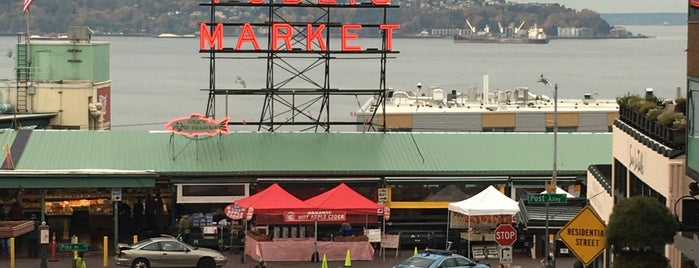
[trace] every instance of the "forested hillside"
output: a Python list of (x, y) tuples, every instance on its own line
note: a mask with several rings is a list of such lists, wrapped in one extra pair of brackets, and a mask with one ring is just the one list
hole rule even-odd
[[(91, 27), (98, 34), (125, 35), (156, 35), (162, 33), (189, 34), (197, 32), (199, 23), (209, 21), (210, 11), (208, 7), (199, 6), (199, 1), (185, 0), (155, 1), (151, 0), (35, 0), (30, 10), (30, 32), (45, 33), (64, 33), (69, 25), (83, 25)], [(465, 28), (467, 19), (475, 28), (482, 29), (486, 24), (493, 27), (499, 23), (503, 25), (526, 23), (525, 29), (536, 23), (552, 36), (556, 35), (558, 27), (588, 27), (605, 34), (611, 26), (595, 12), (590, 10), (575, 11), (556, 4), (526, 4), (510, 3), (503, 0), (494, 1), (474, 0), (457, 1), (403, 0), (392, 3), (402, 7), (388, 10), (389, 23), (399, 23), (401, 28), (396, 34), (408, 35), (418, 33), (423, 30), (443, 28)], [(13, 34), (26, 31), (26, 14), (21, 14), (22, 2), (17, 0), (0, 0), (0, 16), (1, 34)], [(231, 22), (266, 21), (267, 8), (219, 7), (217, 16)], [(332, 9), (332, 20), (338, 22), (348, 22), (359, 23), (369, 21), (382, 14), (345, 9)], [(316, 10), (302, 9), (290, 9), (284, 15), (301, 20), (314, 18)]]

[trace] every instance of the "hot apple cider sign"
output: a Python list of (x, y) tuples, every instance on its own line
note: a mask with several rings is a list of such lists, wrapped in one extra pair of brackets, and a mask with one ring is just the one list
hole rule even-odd
[[(204, 23), (200, 23), (200, 50), (205, 50), (211, 48), (215, 50), (221, 50), (225, 48), (224, 43), (224, 23), (218, 23), (211, 27)], [(292, 43), (292, 37), (295, 36), (294, 27), (288, 23), (272, 23), (270, 39), (271, 37), (272, 50), (293, 50)], [(326, 30), (326, 24), (306, 24), (306, 51), (312, 51), (315, 44), (322, 51), (327, 51), (327, 42), (323, 36)], [(362, 30), (362, 24), (343, 24), (341, 27), (341, 51), (361, 51), (362, 47), (353, 43), (352, 41), (358, 39), (358, 32)], [(237, 50), (242, 50), (243, 46), (247, 44), (252, 46), (256, 50), (261, 50), (258, 41), (252, 26), (250, 23), (244, 23), (241, 28), (234, 49)], [(386, 38), (386, 50), (392, 50), (392, 44), (393, 30), (399, 29), (401, 25), (395, 24), (379, 24), (378, 28), (383, 31)], [(282, 0), (282, 5), (299, 5), (303, 0)], [(317, 0), (319, 5), (337, 5), (336, 0)], [(371, 0), (371, 5), (389, 5), (390, 0)], [(270, 0), (248, 0), (251, 5), (261, 5)], [(356, 0), (349, 0), (349, 5), (357, 5)], [(213, 4), (218, 4), (221, 0), (213, 0)], [(278, 44), (283, 44), (283, 47)]]

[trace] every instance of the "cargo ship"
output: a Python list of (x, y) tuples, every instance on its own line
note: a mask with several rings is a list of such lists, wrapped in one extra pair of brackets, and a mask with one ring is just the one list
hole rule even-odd
[(499, 23), (498, 22), (499, 33), (491, 33), (489, 25), (486, 25), (482, 31), (477, 31), (467, 19), (468, 30), (467, 28), (462, 35), (454, 35), (454, 43), (484, 43), (507, 44), (549, 44), (549, 39), (542, 29), (535, 24), (534, 26), (527, 30), (522, 30), (523, 22), (517, 27), (512, 24), (506, 28)]

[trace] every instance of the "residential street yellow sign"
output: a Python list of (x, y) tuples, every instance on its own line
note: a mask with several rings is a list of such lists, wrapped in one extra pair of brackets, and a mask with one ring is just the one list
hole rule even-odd
[(606, 248), (604, 231), (606, 227), (602, 220), (590, 206), (586, 206), (558, 232), (558, 235), (571, 251), (583, 262), (586, 267)]

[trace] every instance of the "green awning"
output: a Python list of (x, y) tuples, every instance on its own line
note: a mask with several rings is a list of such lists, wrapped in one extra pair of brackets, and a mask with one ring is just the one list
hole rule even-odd
[(116, 177), (94, 177), (90, 178), (84, 177), (73, 178), (63, 177), (55, 177), (51, 178), (47, 177), (36, 178), (24, 177), (16, 177), (12, 178), (4, 178), (0, 179), (0, 188), (17, 188), (21, 187), (26, 188), (118, 188), (141, 187), (155, 187), (155, 177), (124, 177), (120, 178)]

